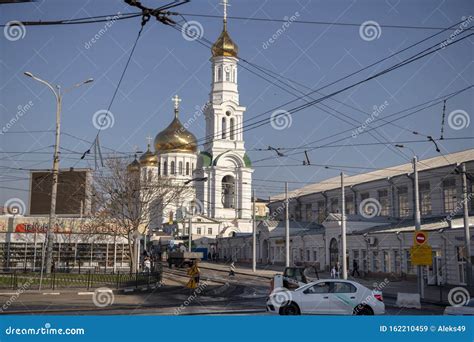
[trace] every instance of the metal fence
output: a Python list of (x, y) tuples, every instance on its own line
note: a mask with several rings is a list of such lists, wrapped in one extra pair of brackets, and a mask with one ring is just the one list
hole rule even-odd
[(38, 272), (22, 272), (18, 271), (4, 272), (0, 272), (0, 289), (15, 289), (24, 291), (29, 290), (41, 289), (78, 288), (90, 289), (102, 287), (113, 288), (117, 289), (153, 285), (161, 282), (162, 278), (162, 272), (159, 267), (156, 271), (150, 272), (139, 272), (133, 273), (129, 272), (101, 273), (91, 270), (80, 273), (75, 273), (53, 272), (49, 274), (43, 274), (43, 276)]

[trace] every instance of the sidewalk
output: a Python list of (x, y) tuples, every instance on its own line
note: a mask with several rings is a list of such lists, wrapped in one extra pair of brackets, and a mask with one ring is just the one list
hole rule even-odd
[[(347, 279), (355, 281), (371, 289), (372, 289), (380, 285), (384, 296), (396, 299), (398, 293), (417, 293), (417, 283), (413, 280), (393, 280), (389, 279), (386, 285), (382, 286), (381, 283), (385, 280), (380, 278), (363, 278), (353, 277), (349, 275)], [(235, 273), (237, 274), (261, 277), (271, 279), (275, 274), (283, 272), (285, 266), (281, 265), (261, 265), (257, 264), (257, 269), (255, 273), (252, 271), (252, 267), (247, 263), (235, 263)], [(447, 300), (449, 291), (453, 287), (425, 286), (425, 296), (421, 301), (428, 304), (445, 305), (449, 304)], [(210, 269), (216, 269), (224, 271), (229, 271), (229, 264), (210, 262), (203, 262), (199, 264), (201, 268)], [(319, 272), (319, 279), (326, 279), (330, 278), (330, 274), (327, 272)]]

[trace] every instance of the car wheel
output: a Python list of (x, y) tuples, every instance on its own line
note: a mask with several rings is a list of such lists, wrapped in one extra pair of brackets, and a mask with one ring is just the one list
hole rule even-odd
[(374, 313), (371, 307), (366, 305), (358, 305), (354, 310), (353, 314), (356, 315), (374, 315)]
[(301, 315), (299, 307), (294, 303), (291, 303), (286, 305), (280, 309), (280, 314), (283, 315)]

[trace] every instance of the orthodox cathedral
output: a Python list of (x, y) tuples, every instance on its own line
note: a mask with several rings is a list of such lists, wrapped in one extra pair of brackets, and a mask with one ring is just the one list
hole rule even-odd
[(243, 116), (246, 108), (240, 105), (238, 87), (238, 46), (231, 38), (227, 30), (226, 0), (224, 2), (224, 15), (222, 32), (212, 47), (211, 52), (212, 79), (209, 100), (204, 107), (204, 116), (206, 123), (206, 138), (200, 151), (196, 137), (184, 127), (179, 118), (179, 104), (181, 100), (176, 96), (172, 99), (174, 103), (174, 115), (170, 124), (161, 132), (157, 134), (154, 140), (154, 152), (150, 141), (146, 152), (132, 162), (128, 167), (139, 169), (143, 175), (150, 175), (171, 177), (174, 183), (182, 186), (191, 185), (191, 190), (176, 203), (160, 209), (150, 216), (149, 230), (163, 232), (178, 238), (189, 234), (189, 221), (191, 221), (193, 242), (197, 245), (207, 246), (212, 245), (216, 238), (230, 236), (237, 233), (252, 232), (252, 210), (251, 197), (252, 173), (251, 162), (245, 151), (243, 132)]

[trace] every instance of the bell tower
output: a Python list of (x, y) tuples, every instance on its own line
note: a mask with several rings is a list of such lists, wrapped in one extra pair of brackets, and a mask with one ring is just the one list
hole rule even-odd
[(197, 197), (204, 203), (207, 215), (218, 220), (231, 220), (242, 231), (247, 231), (247, 224), (252, 215), (251, 208), (251, 176), (252, 172), (250, 160), (246, 154), (243, 135), (243, 115), (246, 108), (240, 105), (238, 86), (238, 46), (230, 37), (227, 27), (227, 0), (221, 0), (224, 7), (223, 26), (221, 34), (211, 48), (212, 55), (211, 59), (212, 74), (211, 89), (208, 102), (205, 107), (204, 112), (206, 123), (206, 141), (198, 163), (200, 176), (207, 177), (208, 181), (197, 185)]

